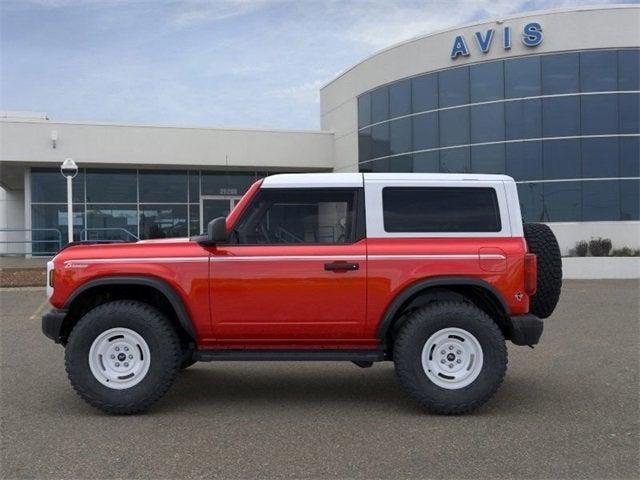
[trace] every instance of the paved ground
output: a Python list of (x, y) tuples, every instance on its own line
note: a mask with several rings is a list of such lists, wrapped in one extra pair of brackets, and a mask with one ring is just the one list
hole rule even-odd
[(148, 414), (135, 417), (111, 417), (94, 410), (75, 396), (67, 382), (63, 367), (63, 350), (39, 334), (39, 314), (44, 307), (42, 290), (0, 291), (1, 478), (255, 478), (426, 478), (527, 478), (637, 478), (639, 471), (639, 283), (634, 281), (567, 281), (559, 309), (547, 325), (542, 344), (534, 350), (511, 346), (509, 370), (505, 383), (490, 403), (471, 416), (443, 417), (424, 415), (399, 389), (391, 364), (379, 364), (365, 371), (350, 364), (312, 363), (234, 363), (200, 364), (182, 373), (168, 395)]

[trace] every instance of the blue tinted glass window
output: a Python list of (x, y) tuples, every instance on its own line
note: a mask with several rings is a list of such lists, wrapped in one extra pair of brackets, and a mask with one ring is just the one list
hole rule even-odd
[(541, 99), (532, 99), (528, 100), (505, 102), (505, 118), (506, 128), (505, 135), (507, 140), (527, 138), (538, 138), (542, 137), (542, 103)]
[(639, 119), (640, 111), (640, 94), (619, 94), (620, 124), (619, 133), (640, 133), (640, 123)]
[(614, 51), (595, 51), (593, 52), (584, 52), (580, 53), (581, 91), (585, 92), (594, 91), (614, 91), (618, 89), (617, 78), (617, 53)]
[(505, 132), (504, 103), (491, 104), (479, 105), (471, 107), (471, 143), (477, 143), (504, 140)]
[(475, 173), (480, 173), (503, 174), (505, 171), (505, 144), (496, 144), (494, 145), (484, 145), (471, 147), (471, 171)]
[(527, 57), (523, 58), (507, 60), (504, 65), (505, 73), (505, 98), (511, 98), (533, 96), (540, 95), (541, 91), (540, 78), (540, 57)]
[(586, 138), (582, 140), (582, 151), (583, 177), (619, 177), (619, 155), (618, 138)]
[(153, 202), (157, 203), (178, 202), (188, 202), (188, 184), (187, 173), (182, 171), (165, 171), (159, 172), (145, 171), (141, 171), (139, 176), (140, 180), (140, 202)]
[(87, 240), (118, 240), (129, 241), (136, 238), (133, 235), (137, 236), (138, 221), (137, 204), (129, 205), (91, 205), (87, 207)]
[(621, 204), (620, 206), (621, 212), (620, 220), (640, 220), (640, 180), (622, 180), (620, 183), (620, 199)]
[(108, 203), (115, 203), (137, 202), (137, 175), (135, 170), (87, 170), (87, 202)]
[(550, 222), (577, 221), (581, 220), (581, 182), (550, 182), (543, 184), (544, 200), (544, 220)]
[(584, 181), (582, 186), (583, 194), (583, 221), (595, 221), (620, 220), (620, 204), (619, 181)]
[(626, 137), (620, 138), (620, 159), (621, 177), (640, 177), (640, 137)]
[(628, 50), (620, 50), (618, 53), (618, 64), (619, 86), (619, 90), (625, 91), (636, 90), (640, 90), (640, 49), (632, 49)]
[(439, 173), (439, 151), (432, 151), (430, 152), (415, 153), (413, 156), (413, 171), (416, 172)]
[(437, 74), (430, 74), (414, 78), (411, 80), (412, 84), (412, 109), (414, 113), (419, 112), (437, 109), (438, 107), (438, 78)]
[(198, 171), (189, 171), (189, 202), (199, 203), (200, 199), (200, 180)]
[(470, 156), (469, 147), (462, 147), (460, 148), (446, 149), (440, 151), (440, 171), (444, 173), (463, 173), (470, 172)]
[(371, 123), (375, 123), (389, 119), (389, 94), (388, 87), (381, 87), (371, 93)]
[(389, 158), (389, 172), (412, 172), (412, 166), (413, 168), (412, 159), (412, 155), (400, 155), (400, 156)]
[(371, 132), (371, 128), (367, 128), (360, 131), (358, 137), (358, 144), (359, 142), (358, 151), (358, 155), (359, 161), (363, 161), (372, 158), (373, 148), (372, 143)]
[(390, 159), (386, 158), (388, 159), (383, 159), (371, 161), (361, 165), (360, 171), (367, 172), (390, 172)]
[(618, 100), (617, 95), (586, 95), (581, 97), (581, 122), (582, 134), (586, 135), (599, 134), (610, 134), (618, 132)]
[(371, 124), (371, 99), (370, 94), (364, 94), (358, 98), (358, 127), (360, 128), (365, 126)]
[(580, 135), (580, 98), (577, 96), (567, 97), (544, 98), (542, 107), (543, 113), (543, 136), (547, 137), (568, 136), (575, 136)]
[[(34, 169), (31, 169), (31, 202), (66, 203), (67, 201), (66, 178), (61, 174), (59, 169)], [(72, 186), (73, 202), (84, 202), (84, 173), (81, 169), (72, 181)]]
[(439, 119), (440, 147), (467, 144), (470, 138), (469, 131), (469, 108), (466, 107), (449, 110), (439, 111)]
[(543, 170), (545, 179), (580, 178), (581, 174), (580, 155), (580, 139), (566, 139), (564, 140), (551, 140), (543, 142)]
[[(68, 243), (68, 225), (67, 206), (62, 204), (58, 205), (36, 204), (32, 204), (31, 210), (32, 228), (37, 229), (43, 228), (59, 230), (57, 231), (37, 231), (32, 233), (32, 240), (36, 241), (32, 248), (34, 253), (45, 253), (56, 254), (60, 247)], [(77, 241), (81, 239), (81, 233), (84, 227), (84, 209), (83, 205), (73, 205), (73, 240)]]
[(438, 115), (437, 111), (432, 113), (419, 115), (412, 117), (413, 135), (413, 150), (420, 150), (424, 149), (437, 148), (439, 144)]
[(410, 114), (412, 106), (411, 99), (411, 80), (403, 80), (405, 81), (400, 81), (394, 84), (389, 87), (390, 111), (390, 118)]
[(542, 80), (542, 93), (546, 95), (578, 92), (580, 88), (579, 83), (579, 54), (574, 53), (570, 54), (546, 55), (541, 58)]
[(372, 144), (372, 158), (378, 158), (376, 157), (386, 156), (390, 154), (389, 136), (389, 123), (383, 123), (385, 124), (376, 125), (371, 128)]
[(444, 71), (439, 73), (439, 108), (465, 104), (469, 103), (469, 70), (467, 66), (460, 68), (456, 68)]
[(182, 237), (187, 236), (187, 205), (161, 205), (156, 206), (146, 205), (141, 205), (139, 225), (140, 238), (145, 239), (163, 238)]
[(412, 125), (411, 118), (401, 118), (403, 119), (394, 120), (389, 123), (390, 133), (390, 150), (391, 154), (404, 153), (412, 150), (411, 133), (412, 135)]
[(543, 178), (542, 161), (542, 142), (537, 141), (535, 142), (526, 142), (508, 143), (505, 145), (506, 161), (506, 174), (513, 177), (516, 181), (533, 180), (539, 180)]
[(504, 98), (504, 80), (503, 63), (499, 61), (472, 65), (470, 68), (470, 93), (471, 103), (495, 100)]
[(538, 222), (543, 221), (543, 189), (542, 184), (536, 183), (526, 183), (522, 184), (518, 184), (517, 186), (522, 216), (525, 222)]

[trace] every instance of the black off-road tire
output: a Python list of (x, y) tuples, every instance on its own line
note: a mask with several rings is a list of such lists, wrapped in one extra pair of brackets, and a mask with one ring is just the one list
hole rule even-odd
[(548, 318), (554, 311), (559, 300), (562, 286), (562, 262), (560, 250), (557, 240), (551, 229), (546, 224), (532, 223), (523, 224), (525, 238), (530, 252), (537, 255), (537, 292), (531, 297), (530, 312), (540, 318)]
[[(438, 302), (414, 311), (401, 326), (395, 339), (393, 355), (396, 373), (401, 384), (408, 394), (429, 412), (448, 415), (468, 413), (482, 405), (497, 391), (503, 380), (507, 366), (507, 351), (504, 336), (494, 321), (485, 313), (473, 305), (463, 302)], [(439, 386), (430, 380), (422, 366), (422, 350), (429, 338), (444, 328), (460, 328), (473, 335), (481, 345), (483, 356), (483, 365), (476, 379), (468, 385), (458, 389), (449, 389)]]
[[(73, 328), (67, 342), (65, 353), (65, 366), (71, 384), (78, 395), (94, 407), (111, 414), (135, 414), (146, 410), (163, 396), (171, 386), (182, 361), (182, 352), (178, 336), (173, 326), (161, 311), (145, 303), (128, 300), (119, 300), (102, 304), (86, 313)], [(118, 327), (132, 330), (142, 337), (148, 345), (150, 352), (149, 370), (139, 383), (129, 388), (118, 390), (107, 387), (98, 381), (91, 371), (89, 363), (89, 354), (91, 346), (96, 338), (107, 330)]]

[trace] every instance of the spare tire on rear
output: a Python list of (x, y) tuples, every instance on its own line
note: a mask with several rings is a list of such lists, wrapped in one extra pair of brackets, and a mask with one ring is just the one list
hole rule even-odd
[(523, 224), (525, 238), (527, 242), (530, 253), (534, 253), (537, 257), (537, 291), (531, 299), (530, 312), (541, 318), (547, 318), (552, 314), (559, 300), (562, 284), (562, 263), (560, 249), (555, 236), (550, 228), (546, 224), (532, 223)]

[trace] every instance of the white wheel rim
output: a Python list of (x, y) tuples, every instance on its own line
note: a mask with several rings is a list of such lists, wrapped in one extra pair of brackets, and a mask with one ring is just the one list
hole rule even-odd
[(426, 375), (437, 386), (447, 389), (461, 389), (471, 384), (479, 376), (483, 363), (483, 350), (477, 339), (468, 331), (458, 328), (445, 328), (431, 335), (423, 347), (421, 359), (423, 368)]
[(92, 343), (89, 354), (89, 366), (94, 377), (104, 386), (118, 390), (130, 388), (142, 381), (148, 372), (151, 360), (150, 351), (146, 341), (135, 331), (125, 328), (113, 328), (102, 333)]

